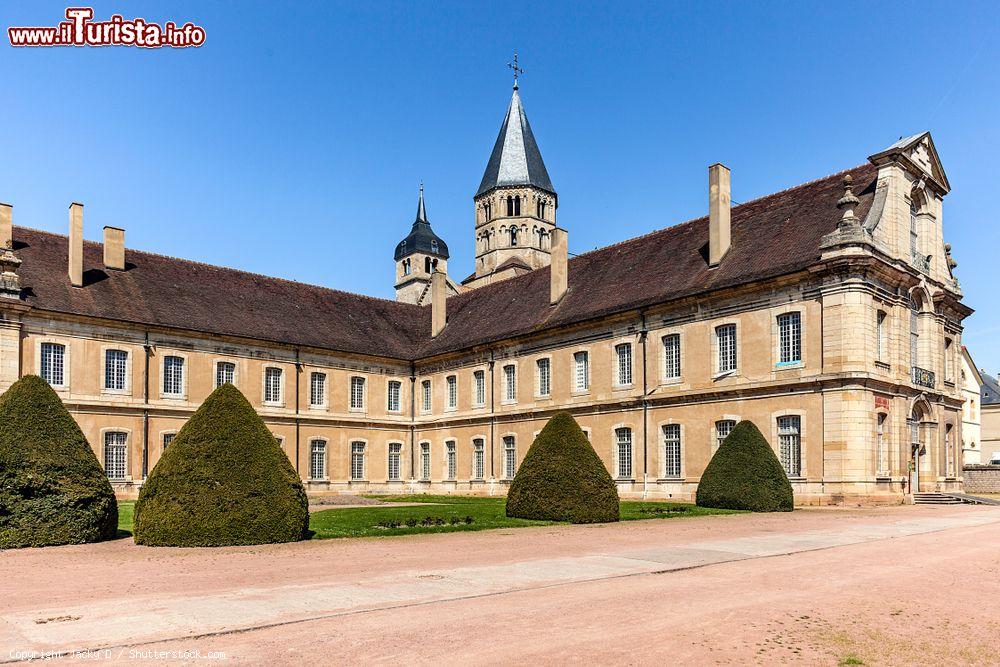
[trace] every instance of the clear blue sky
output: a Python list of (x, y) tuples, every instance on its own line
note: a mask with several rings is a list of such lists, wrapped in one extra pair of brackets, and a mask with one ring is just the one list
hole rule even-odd
[[(524, 69), (521, 95), (560, 200), (559, 222), (570, 231), (570, 250), (578, 253), (706, 213), (707, 165), (720, 160), (733, 169), (733, 199), (743, 201), (859, 164), (903, 135), (931, 129), (954, 189), (945, 201), (946, 239), (952, 243), (967, 302), (979, 312), (968, 320), (965, 340), (981, 367), (1000, 372), (1000, 329), (996, 163), (1000, 142), (1000, 27), (994, 3), (542, 3), (538, 2), (280, 3), (272, 2), (94, 3), (96, 19), (118, 12), (161, 23), (192, 21), (205, 27), (208, 41), (200, 49), (73, 48), (13, 50), (4, 36), (0, 56), (0, 200), (14, 204), (15, 223), (65, 233), (69, 202), (84, 201), (87, 237), (98, 240), (103, 224), (126, 227), (128, 246), (389, 298), (393, 296), (393, 246), (410, 230), (419, 180), (425, 181), (429, 219), (451, 248), (451, 274), (460, 279), (472, 270), (473, 198), (510, 97), (509, 58), (518, 49)], [(32, 2), (0, 5), (0, 25), (56, 25), (67, 4)]]

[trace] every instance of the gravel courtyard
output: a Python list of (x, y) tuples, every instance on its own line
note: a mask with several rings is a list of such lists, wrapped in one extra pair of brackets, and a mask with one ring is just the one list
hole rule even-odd
[(101, 544), (0, 552), (0, 662), (65, 652), (64, 661), (272, 663), (277, 660), (307, 663), (589, 662), (700, 664), (995, 664), (996, 637), (1000, 634), (1000, 508), (958, 506), (803, 510), (790, 514), (720, 516), (588, 526), (558, 526), (396, 538), (314, 541), (288, 545), (194, 550), (137, 547), (128, 539)]

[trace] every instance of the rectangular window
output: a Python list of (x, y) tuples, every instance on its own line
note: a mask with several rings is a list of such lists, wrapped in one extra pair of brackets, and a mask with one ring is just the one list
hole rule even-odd
[(801, 362), (801, 318), (799, 312), (780, 314), (777, 319), (779, 335), (779, 364), (792, 364)]
[(551, 361), (548, 357), (536, 360), (537, 373), (538, 396), (549, 396), (551, 391)]
[(516, 367), (513, 365), (508, 365), (503, 367), (504, 379), (504, 401), (513, 402), (517, 400), (516, 387)]
[(350, 391), (350, 409), (357, 410), (364, 409), (365, 382), (365, 378), (356, 376), (351, 378)]
[(668, 380), (680, 379), (681, 375), (681, 346), (679, 334), (672, 334), (664, 336), (662, 340), (664, 357), (664, 378)]
[(719, 373), (734, 372), (737, 368), (737, 330), (735, 324), (727, 324), (716, 328), (717, 351), (718, 355), (717, 364)]
[(310, 464), (310, 479), (326, 479), (326, 442), (322, 440), (315, 440), (311, 443)]
[(619, 479), (630, 479), (632, 475), (632, 432), (630, 428), (619, 428), (615, 430), (617, 447), (617, 475)]
[(944, 344), (944, 359), (945, 381), (950, 382), (954, 382), (953, 346), (953, 342), (951, 338), (946, 338)]
[(352, 442), (351, 447), (351, 479), (357, 481), (365, 479), (365, 442)]
[(474, 449), (473, 456), (473, 479), (484, 479), (484, 457), (485, 447), (484, 440), (480, 439), (475, 439), (473, 442)]
[(401, 456), (402, 444), (398, 443), (390, 443), (388, 453), (388, 479), (392, 481), (397, 481), (401, 479)]
[(887, 476), (889, 472), (888, 452), (885, 439), (885, 427), (887, 418), (887, 414), (877, 414), (876, 445), (876, 471), (879, 476)]
[(430, 443), (421, 443), (421, 479), (429, 482), (431, 474), (431, 464)]
[(319, 372), (312, 372), (310, 375), (310, 406), (319, 407), (326, 404), (326, 381), (327, 377), (325, 373)]
[(281, 368), (267, 367), (265, 371), (264, 403), (279, 404), (282, 399), (282, 378), (283, 372)]
[(216, 388), (228, 383), (231, 384), (235, 384), (235, 363), (229, 362), (218, 362), (216, 365)]
[(911, 301), (910, 320), (910, 350), (911, 366), (915, 367), (920, 365), (919, 362), (919, 305)]
[(799, 477), (801, 473), (801, 450), (800, 417), (796, 416), (778, 417), (779, 452), (781, 462), (788, 477)]
[(876, 317), (876, 359), (883, 362), (886, 358), (886, 333), (885, 329), (887, 316), (886, 312), (879, 310)]
[(458, 393), (457, 386), (457, 376), (451, 375), (446, 378), (447, 388), (447, 407), (450, 409), (457, 409), (457, 397)]
[(452, 480), (456, 479), (457, 469), (457, 459), (456, 444), (453, 442), (446, 442), (446, 457), (447, 479)]
[(62, 387), (65, 383), (64, 369), (65, 349), (65, 345), (54, 343), (42, 343), (41, 348), (40, 371), (42, 378), (52, 386)]
[(954, 440), (953, 425), (947, 424), (945, 432), (945, 445), (946, 467), (946, 476), (949, 478), (955, 478), (956, 459), (954, 445)]
[(123, 350), (105, 350), (105, 383), (104, 388), (107, 390), (124, 391), (126, 387), (126, 370), (128, 354)]
[(162, 451), (165, 451), (170, 444), (171, 444), (174, 439), (176, 435), (175, 433), (167, 433), (162, 435)]
[(681, 477), (681, 429), (679, 424), (663, 425), (664, 451), (664, 476), (668, 478)]
[(109, 431), (104, 434), (104, 464), (107, 477), (113, 480), (121, 480), (126, 478), (126, 471), (127, 451), (126, 447), (127, 439), (127, 434), (123, 432)]
[(516, 444), (514, 436), (504, 436), (503, 440), (504, 450), (504, 477), (507, 479), (513, 479), (516, 474)]
[(615, 350), (617, 362), (617, 369), (616, 384), (620, 386), (632, 384), (632, 347), (630, 343), (622, 343), (615, 346)]
[(716, 436), (715, 443), (715, 447), (713, 451), (716, 451), (722, 444), (725, 439), (730, 433), (737, 423), (733, 420), (721, 420), (716, 422), (715, 427)]
[(163, 362), (163, 394), (170, 396), (182, 396), (184, 384), (184, 358), (176, 356), (165, 356)]
[(422, 396), (422, 410), (425, 412), (430, 412), (432, 407), (431, 384), (431, 380), (425, 380), (421, 382)]
[(587, 351), (574, 352), (574, 365), (575, 369), (574, 376), (574, 391), (587, 391), (589, 388), (589, 355)]
[(390, 412), (399, 412), (401, 404), (401, 382), (393, 380), (388, 382), (387, 410)]
[(479, 370), (474, 372), (475, 402), (477, 406), (481, 406), (485, 405), (486, 399), (485, 371)]

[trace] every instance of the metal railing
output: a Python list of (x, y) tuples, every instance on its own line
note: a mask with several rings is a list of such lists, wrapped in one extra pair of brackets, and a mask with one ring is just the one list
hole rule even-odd
[(920, 271), (926, 273), (930, 273), (930, 265), (929, 258), (915, 251), (911, 253), (914, 266)]

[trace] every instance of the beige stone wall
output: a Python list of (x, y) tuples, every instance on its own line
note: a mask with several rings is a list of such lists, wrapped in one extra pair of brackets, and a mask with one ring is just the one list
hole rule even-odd
[(983, 407), (981, 411), (982, 455), (982, 462), (987, 464), (992, 456), (993, 452), (1000, 452), (1000, 405), (989, 405)]

